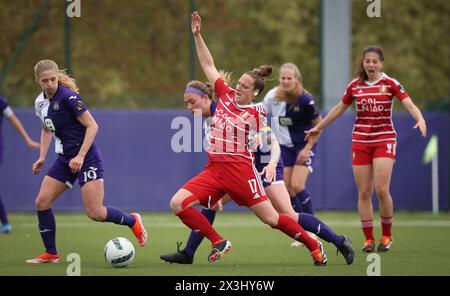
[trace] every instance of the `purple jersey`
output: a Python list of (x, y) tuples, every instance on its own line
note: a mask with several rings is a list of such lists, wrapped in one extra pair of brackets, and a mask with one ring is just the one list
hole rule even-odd
[[(37, 98), (35, 103), (36, 115), (40, 118), (42, 123), (45, 128), (53, 133), (55, 140), (55, 152), (59, 154), (63, 155), (67, 158), (72, 158), (77, 155), (84, 140), (86, 130), (84, 126), (76, 119), (87, 110), (82, 101), (80, 96), (75, 92), (59, 84), (57, 91), (52, 99), (48, 100), (43, 92)], [(96, 150), (94, 142), (89, 150)]]
[[(281, 146), (283, 163), (287, 168), (297, 164), (297, 159), (300, 152), (306, 145), (305, 136), (305, 132), (313, 127), (313, 121), (320, 115), (317, 109), (312, 95), (304, 90), (296, 99), (293, 103), (287, 103), (276, 98), (276, 87), (268, 92), (264, 100), (264, 104), (267, 110), (273, 132), (276, 134)], [(311, 150), (308, 158), (306, 162), (302, 164), (312, 171), (312, 165), (315, 159), (316, 143)]]
[(277, 138), (282, 146), (292, 147), (299, 144), (304, 146), (306, 143), (304, 140), (305, 136), (305, 132), (313, 127), (312, 121), (318, 117), (319, 113), (317, 109), (312, 95), (304, 90), (293, 103), (287, 103), (276, 98), (276, 87), (275, 89), (270, 90), (264, 99), (264, 104), (268, 114), (273, 132), (276, 134)]
[(305, 132), (313, 127), (312, 121), (318, 117), (319, 113), (315, 105), (314, 100), (311, 94), (305, 91), (302, 92), (302, 93), (293, 104), (286, 104), (286, 113), (285, 117), (291, 119), (292, 124), (287, 123), (288, 129), (294, 144), (300, 143), (304, 143)]

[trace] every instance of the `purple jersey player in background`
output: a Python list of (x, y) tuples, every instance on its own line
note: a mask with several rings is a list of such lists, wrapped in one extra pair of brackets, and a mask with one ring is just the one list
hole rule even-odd
[(35, 201), (39, 225), (39, 229), (46, 251), (41, 255), (25, 262), (34, 264), (41, 263), (59, 263), (59, 257), (56, 247), (56, 223), (51, 207), (58, 197), (67, 189), (72, 187), (77, 179), (81, 189), (81, 193), (87, 216), (95, 221), (104, 222), (112, 222), (130, 227), (141, 247), (145, 245), (147, 238), (147, 234), (142, 222), (140, 215), (136, 213), (128, 214), (116, 208), (103, 206), (104, 193), (103, 172), (103, 162), (100, 152), (94, 143), (94, 139), (98, 130), (97, 123), (83, 104), (74, 80), (63, 71), (59, 70), (58, 66), (53, 60), (42, 60), (35, 65), (34, 70), (36, 79), (42, 90), (35, 103), (36, 114), (40, 119), (42, 125), (40, 157), (32, 166), (32, 172), (37, 175), (41, 171), (53, 135), (55, 139), (55, 148), (58, 158), (48, 171), (42, 182), (40, 190)]
[(305, 141), (305, 132), (320, 122), (321, 116), (316, 108), (313, 96), (303, 88), (301, 74), (297, 66), (291, 63), (286, 63), (280, 67), (279, 85), (268, 92), (264, 99), (264, 104), (266, 108), (272, 129), (276, 135), (280, 143), (284, 168), (284, 179), (294, 207), (296, 211), (305, 213), (314, 214), (310, 195), (306, 188), (306, 182), (309, 174), (313, 171), (312, 167), (314, 162), (316, 146), (313, 140)]
[[(277, 149), (278, 144), (274, 138), (269, 147), (262, 147), (254, 152), (255, 164), (256, 169), (260, 172), (263, 185), (267, 195), (276, 211), (280, 213), (288, 215), (307, 231), (313, 232), (326, 241), (334, 244), (344, 256), (347, 264), (351, 264), (354, 259), (354, 251), (349, 238), (345, 236), (338, 235), (326, 224), (314, 216), (306, 213), (296, 213), (292, 207), (288, 193), (283, 180), (283, 165), (280, 156), (280, 148)], [(213, 92), (210, 84), (197, 81), (192, 81), (187, 84), (184, 96), (186, 108), (196, 116), (202, 115), (206, 118), (205, 125), (205, 132), (207, 135), (211, 127), (207, 123), (210, 118), (214, 113), (218, 102), (212, 101), (212, 96)], [(177, 244), (178, 250), (174, 253), (164, 254), (159, 257), (163, 260), (171, 263), (188, 264), (192, 264), (197, 249), (203, 240), (203, 236), (193, 231), (190, 234), (185, 248), (180, 250), (181, 243)], [(211, 209), (204, 209), (200, 212), (208, 219), (212, 226), (216, 213), (216, 208)], [(231, 199), (226, 194), (223, 199), (223, 204)], [(275, 150), (274, 156), (270, 154), (272, 150)], [(262, 141), (263, 145), (267, 145), (267, 141)], [(228, 77), (227, 74), (221, 73), (222, 76)], [(221, 209), (220, 203), (218, 208)], [(272, 136), (269, 132), (268, 136)]]
[[(31, 139), (20, 121), (15, 115), (13, 111), (6, 101), (4, 97), (0, 96), (0, 166), (2, 162), (3, 146), (3, 142), (2, 127), (3, 117), (6, 117), (11, 124), (21, 134), (25, 141), (27, 145), (30, 149), (39, 149), (39, 144)], [(12, 227), (9, 223), (7, 216), (6, 210), (0, 195), (0, 221), (2, 224), (0, 227), (0, 233), (9, 233), (12, 231)]]

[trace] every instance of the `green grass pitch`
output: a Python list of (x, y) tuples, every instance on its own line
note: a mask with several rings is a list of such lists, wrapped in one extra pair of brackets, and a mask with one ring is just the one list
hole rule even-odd
[[(81, 275), (157, 275), (166, 276), (205, 275), (256, 276), (279, 275), (290, 276), (313, 275), (352, 275), (365, 276), (369, 265), (366, 254), (360, 251), (363, 240), (357, 212), (320, 212), (316, 215), (330, 225), (338, 233), (350, 235), (356, 250), (356, 258), (353, 265), (348, 266), (332, 244), (324, 243), (328, 258), (328, 265), (324, 267), (315, 267), (305, 247), (290, 247), (291, 239), (263, 224), (249, 212), (225, 212), (217, 214), (215, 226), (218, 232), (232, 242), (233, 248), (221, 261), (214, 263), (207, 262), (211, 242), (205, 240), (198, 250), (193, 265), (170, 264), (160, 260), (158, 255), (175, 251), (177, 241), (186, 242), (189, 231), (174, 215), (167, 213), (143, 213), (143, 220), (149, 233), (149, 240), (147, 246), (140, 248), (131, 232), (127, 227), (106, 223), (93, 222), (83, 215), (56, 212), (57, 230), (57, 246), (62, 259), (60, 264), (27, 265), (24, 260), (40, 254), (43, 249), (34, 214), (10, 214), (13, 233), (0, 235), (0, 275), (57, 275), (64, 276), (70, 263), (66, 259), (69, 253), (78, 253), (81, 258)], [(433, 215), (428, 213), (396, 213), (393, 230), (394, 243), (390, 252), (380, 254), (381, 275), (450, 275), (450, 214)], [(136, 255), (132, 264), (122, 269), (113, 268), (107, 264), (103, 256), (103, 250), (108, 240), (121, 235), (131, 240), (136, 248)], [(381, 232), (379, 220), (375, 218), (375, 235), (380, 238)]]

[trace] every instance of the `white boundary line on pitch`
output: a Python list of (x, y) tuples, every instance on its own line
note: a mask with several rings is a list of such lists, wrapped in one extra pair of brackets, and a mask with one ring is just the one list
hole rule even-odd
[[(450, 227), (450, 220), (438, 220), (434, 221), (422, 220), (417, 220), (413, 221), (394, 221), (394, 227)], [(216, 227), (253, 227), (266, 226), (261, 222), (256, 220), (252, 221), (244, 220), (239, 221), (228, 222), (218, 221), (213, 225)], [(109, 224), (89, 222), (57, 222), (57, 228), (77, 228), (100, 227), (109, 226), (113, 224)], [(173, 222), (157, 220), (160, 221), (145, 221), (145, 226), (152, 228), (181, 228), (185, 227), (181, 222), (173, 221)], [(362, 227), (359, 221), (332, 221), (324, 221), (328, 225), (332, 227)], [(38, 228), (36, 223), (21, 222), (13, 223), (13, 227), (22, 228)]]

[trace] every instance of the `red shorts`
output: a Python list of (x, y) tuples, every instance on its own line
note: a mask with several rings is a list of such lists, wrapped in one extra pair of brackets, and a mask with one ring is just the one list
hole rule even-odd
[(240, 206), (250, 207), (260, 202), (268, 200), (262, 184), (261, 179), (255, 167), (249, 163), (235, 162), (208, 162), (203, 171), (184, 185), (183, 188), (189, 191), (199, 200), (201, 205), (208, 208), (212, 207), (226, 193)]
[(368, 145), (366, 144), (352, 142), (352, 165), (371, 165), (373, 159), (378, 158), (388, 158), (395, 159), (396, 147), (396, 142), (384, 142), (376, 144), (372, 144)]

